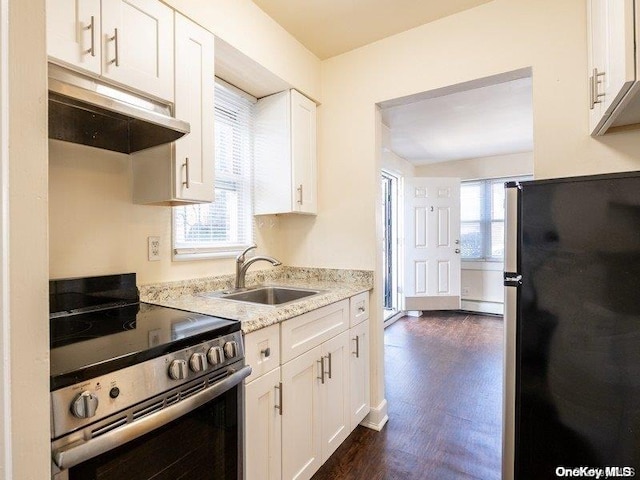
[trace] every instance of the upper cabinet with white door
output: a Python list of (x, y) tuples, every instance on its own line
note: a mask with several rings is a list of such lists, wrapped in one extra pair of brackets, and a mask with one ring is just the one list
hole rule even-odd
[(640, 14), (637, 10), (634, 0), (587, 0), (589, 53), (588, 58), (589, 92), (590, 131), (593, 136), (602, 135), (612, 128), (640, 123), (640, 76), (639, 71), (640, 63), (636, 46), (640, 33), (635, 30), (640, 26)]
[(174, 29), (173, 10), (157, 0), (47, 0), (47, 29), (48, 53), (51, 61), (76, 70), (96, 75), (118, 84), (171, 103), (174, 99), (173, 74), (174, 60), (173, 53)]
[(177, 117), (190, 123), (191, 132), (173, 143), (144, 150), (134, 154), (133, 168), (134, 178), (133, 199), (135, 203), (146, 204), (171, 205), (212, 202), (214, 198), (215, 151), (214, 138), (214, 36), (209, 32), (180, 14), (176, 12), (175, 17), (175, 113)]
[(317, 199), (316, 120), (316, 104), (295, 90), (289, 90), (260, 99), (257, 104), (256, 113), (255, 184), (255, 215), (291, 213), (317, 214)]

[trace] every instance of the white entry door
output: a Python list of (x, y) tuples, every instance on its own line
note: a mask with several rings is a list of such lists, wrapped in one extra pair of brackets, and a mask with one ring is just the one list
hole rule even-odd
[(425, 178), (415, 177), (406, 179), (404, 205), (405, 214), (404, 239), (405, 274), (403, 291), (404, 303), (403, 310), (447, 310), (460, 308), (461, 273), (460, 252), (460, 178)]

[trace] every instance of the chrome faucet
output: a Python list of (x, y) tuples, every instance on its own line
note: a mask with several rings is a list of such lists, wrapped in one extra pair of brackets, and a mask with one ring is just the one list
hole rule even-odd
[(255, 256), (245, 261), (245, 255), (251, 250), (257, 248), (257, 244), (252, 244), (236, 257), (236, 268), (235, 289), (240, 289), (245, 288), (245, 280), (246, 272), (249, 266), (257, 261), (269, 261), (273, 266), (277, 266), (281, 265), (281, 262), (274, 258), (267, 256)]

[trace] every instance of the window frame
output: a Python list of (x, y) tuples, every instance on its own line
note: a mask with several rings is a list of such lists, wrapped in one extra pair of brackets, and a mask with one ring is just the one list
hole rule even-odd
[[(216, 160), (216, 167), (214, 185), (214, 189), (220, 189), (220, 182), (244, 184), (242, 189), (243, 197), (243, 206), (247, 212), (244, 216), (244, 228), (247, 233), (243, 242), (233, 242), (216, 245), (215, 243), (176, 246), (177, 218), (177, 209), (191, 206), (185, 205), (172, 207), (172, 231), (171, 235), (172, 247), (172, 256), (174, 261), (205, 260), (209, 259), (232, 258), (255, 242), (255, 223), (253, 199), (253, 147), (254, 125), (251, 121), (255, 112), (250, 112), (249, 130), (240, 134), (249, 136), (247, 144), (249, 158), (245, 159), (243, 167), (247, 169), (236, 181), (231, 174), (224, 174), (217, 170), (218, 163)], [(212, 84), (212, 88), (221, 87), (244, 99), (253, 105), (257, 104), (257, 99), (249, 94), (216, 77)], [(216, 103), (215, 108), (220, 108), (219, 103)], [(213, 158), (217, 160), (217, 155)]]
[(466, 257), (461, 255), (461, 262), (471, 262), (504, 263), (504, 251), (502, 256), (498, 256), (492, 255), (492, 227), (494, 223), (501, 223), (503, 226), (503, 235), (505, 218), (497, 219), (493, 216), (494, 197), (493, 192), (493, 185), (515, 181), (520, 182), (534, 179), (529, 175), (522, 175), (524, 176), (488, 178), (470, 180), (461, 181), (461, 192), (463, 186), (472, 184), (481, 185), (482, 191), (480, 219), (462, 221), (462, 214), (460, 219), (461, 231), (464, 224), (478, 224), (480, 235), (482, 256), (478, 257)]

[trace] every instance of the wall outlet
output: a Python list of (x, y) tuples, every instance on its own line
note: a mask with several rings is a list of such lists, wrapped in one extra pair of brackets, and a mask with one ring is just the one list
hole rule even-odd
[(148, 236), (148, 261), (160, 261), (160, 236)]

